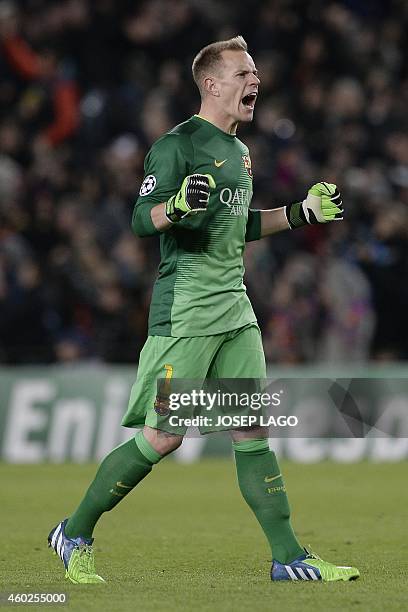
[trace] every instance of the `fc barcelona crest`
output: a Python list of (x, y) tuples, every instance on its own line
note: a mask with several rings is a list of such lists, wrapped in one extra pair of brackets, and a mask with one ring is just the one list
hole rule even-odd
[(246, 154), (242, 156), (242, 157), (245, 169), (246, 169), (250, 177), (252, 178), (252, 173), (251, 160), (249, 154)]
[(160, 416), (166, 416), (170, 414), (169, 401), (169, 400), (168, 396), (158, 395), (157, 394), (154, 404), (154, 409), (156, 413)]

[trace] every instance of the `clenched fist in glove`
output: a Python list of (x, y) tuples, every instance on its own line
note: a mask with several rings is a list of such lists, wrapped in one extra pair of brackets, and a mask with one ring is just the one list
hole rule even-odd
[(311, 187), (308, 192), (307, 198), (302, 202), (292, 203), (285, 207), (285, 212), (290, 228), (294, 229), (309, 224), (326, 223), (330, 221), (343, 220), (343, 211), (341, 195), (335, 184), (320, 182)]
[(187, 176), (184, 180), (178, 193), (170, 197), (166, 204), (166, 217), (172, 223), (177, 222), (187, 216), (201, 211), (205, 211), (208, 204), (210, 192), (210, 188), (215, 188), (216, 186), (214, 179), (210, 174), (195, 174)]

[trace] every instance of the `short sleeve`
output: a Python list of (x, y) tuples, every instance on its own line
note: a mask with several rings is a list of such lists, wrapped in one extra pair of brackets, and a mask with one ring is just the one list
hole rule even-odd
[(148, 236), (158, 233), (151, 219), (151, 209), (158, 204), (166, 201), (178, 191), (184, 179), (189, 173), (189, 166), (191, 162), (191, 154), (189, 162), (184, 138), (178, 134), (169, 133), (162, 137), (154, 144), (145, 158), (144, 169), (144, 177), (134, 209), (132, 220), (132, 229), (138, 236)]
[(261, 211), (257, 210), (249, 209), (248, 212), (248, 217), (246, 229), (245, 241), (248, 242), (261, 239)]

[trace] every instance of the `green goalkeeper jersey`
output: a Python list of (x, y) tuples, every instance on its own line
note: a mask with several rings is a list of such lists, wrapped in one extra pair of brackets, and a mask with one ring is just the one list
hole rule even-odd
[(236, 329), (256, 320), (243, 280), (244, 271), (243, 256), (245, 241), (260, 238), (260, 212), (248, 210), (252, 196), (252, 173), (248, 148), (235, 136), (226, 133), (201, 117), (194, 116), (187, 121), (177, 126), (154, 143), (145, 160), (145, 175), (134, 210), (132, 226), (136, 233), (142, 236), (157, 233), (151, 220), (150, 212), (153, 207), (177, 193), (185, 176), (196, 173), (213, 175), (217, 188), (211, 191), (207, 210), (185, 218), (160, 235), (161, 260), (151, 302), (149, 320), (149, 335), (184, 337), (213, 335)]

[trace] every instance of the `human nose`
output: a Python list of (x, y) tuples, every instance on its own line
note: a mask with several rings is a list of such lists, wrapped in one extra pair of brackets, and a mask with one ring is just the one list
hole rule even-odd
[(252, 74), (251, 77), (250, 84), (258, 86), (260, 84), (260, 80), (258, 76), (254, 74)]

